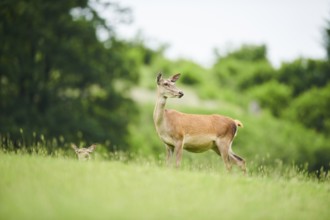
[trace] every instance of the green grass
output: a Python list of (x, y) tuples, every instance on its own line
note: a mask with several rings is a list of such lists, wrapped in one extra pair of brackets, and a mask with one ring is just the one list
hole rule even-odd
[(222, 169), (204, 169), (185, 166), (180, 169), (167, 168), (154, 162), (142, 159), (134, 162), (92, 160), (87, 162), (80, 162), (72, 158), (56, 157), (49, 157), (34, 155), (4, 153), (0, 151), (0, 219), (146, 219), (290, 219), (328, 219), (330, 215), (330, 185), (328, 180), (321, 182), (313, 178), (297, 173), (288, 177), (255, 174), (244, 176), (235, 171), (229, 174)]

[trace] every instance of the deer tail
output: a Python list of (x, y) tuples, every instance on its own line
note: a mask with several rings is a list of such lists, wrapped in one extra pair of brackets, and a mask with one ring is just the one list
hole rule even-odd
[(244, 127), (242, 123), (243, 122), (241, 122), (238, 120), (234, 120), (234, 121), (236, 125), (236, 126), (244, 128), (242, 127)]

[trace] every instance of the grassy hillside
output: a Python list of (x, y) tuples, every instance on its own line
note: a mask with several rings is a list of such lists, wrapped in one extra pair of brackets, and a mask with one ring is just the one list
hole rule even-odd
[(24, 155), (6, 154), (0, 151), (0, 219), (165, 219), (288, 219), (328, 219), (330, 212), (328, 205), (330, 201), (330, 189), (329, 181), (320, 182), (303, 174), (291, 170), (291, 177), (287, 178), (283, 175), (273, 175), (265, 176), (260, 173), (244, 176), (236, 172), (229, 174), (222, 169), (199, 169), (190, 164), (180, 169), (167, 168), (150, 161), (144, 160), (126, 163), (119, 161), (102, 161), (94, 160), (86, 162), (80, 162), (71, 158), (59, 157), (55, 158), (36, 155)]

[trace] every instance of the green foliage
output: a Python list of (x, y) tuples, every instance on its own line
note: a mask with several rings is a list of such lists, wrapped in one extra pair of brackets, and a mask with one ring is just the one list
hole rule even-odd
[(294, 96), (297, 96), (303, 92), (308, 90), (314, 87), (321, 87), (325, 86), (330, 79), (330, 63), (322, 60), (303, 59), (301, 58), (291, 62), (287, 63), (283, 63), (278, 72), (276, 76), (279, 81), (292, 87)]
[(266, 54), (267, 56), (267, 49), (265, 45), (246, 45), (248, 44), (241, 46), (241, 48), (237, 50), (232, 51), (227, 54), (226, 57), (230, 59), (240, 60), (243, 61), (254, 62), (267, 59)]
[(165, 148), (162, 142), (159, 141), (159, 138), (154, 126), (153, 117), (153, 105), (146, 104), (144, 105), (139, 105), (140, 109), (140, 115), (139, 120), (135, 123), (131, 123), (129, 130), (130, 134), (130, 138), (129, 143), (131, 152), (147, 155), (154, 155), (152, 156), (158, 155), (163, 152)]
[(288, 86), (284, 84), (282, 84), (274, 80), (273, 80), (258, 86), (252, 88), (248, 91), (252, 96), (255, 100), (256, 99), (261, 106), (270, 110), (272, 114), (276, 116), (280, 116), (282, 111), (289, 105), (291, 100), (292, 100), (292, 92), (291, 87)]
[(145, 46), (145, 41), (144, 43), (143, 39), (138, 38), (134, 40), (130, 42), (131, 41), (126, 42), (127, 46), (128, 46), (128, 50), (127, 54), (129, 59), (132, 61), (136, 62), (136, 65), (141, 68), (141, 67), (150, 65), (153, 63), (154, 63), (156, 57), (159, 55), (160, 51), (156, 51), (149, 48)]
[(273, 77), (274, 73), (274, 69), (266, 58), (266, 46), (259, 46), (245, 45), (237, 50), (230, 52), (225, 56), (218, 58), (218, 60), (213, 67), (213, 71), (218, 77), (221, 85), (231, 88), (242, 89), (246, 89), (253, 86), (261, 84), (269, 80)]
[(189, 85), (193, 86), (197, 84), (200, 84), (202, 79), (202, 75), (206, 72), (205, 68), (204, 68), (197, 64), (191, 61), (181, 59), (181, 60), (176, 61), (173, 66), (176, 70), (173, 69), (172, 72), (173, 73), (179, 72), (182, 73), (182, 76), (180, 80), (183, 84)]
[[(244, 91), (246, 97), (245, 99), (250, 101), (257, 100), (261, 107), (269, 109), (272, 114), (277, 117), (282, 117), (282, 112), (287, 112), (285, 118), (289, 118), (304, 125), (309, 128), (316, 128), (319, 132), (324, 133), (328, 132), (325, 124), (328, 124), (328, 117), (324, 112), (326, 108), (326, 99), (324, 94), (321, 102), (318, 101), (319, 94), (314, 94), (314, 100), (313, 95), (300, 97), (304, 92), (312, 91), (314, 87), (322, 88), (326, 86), (330, 78), (330, 63), (324, 60), (302, 59), (304, 58), (297, 59), (292, 62), (283, 63), (279, 69), (274, 69), (268, 61), (266, 57), (266, 48), (263, 46), (251, 46), (243, 45), (242, 47), (229, 53), (225, 56), (220, 56), (218, 60), (213, 67), (213, 71), (219, 79), (220, 85), (234, 92), (233, 90)], [(313, 107), (318, 106), (318, 108), (311, 113)], [(306, 117), (301, 115), (310, 114)], [(205, 89), (208, 92), (210, 88)], [(240, 101), (243, 103), (247, 101)]]
[(127, 53), (129, 45), (112, 37), (108, 38), (105, 42), (100, 42), (96, 34), (98, 30), (107, 31), (111, 37), (112, 30), (90, 5), (87, 0), (70, 0), (56, 4), (38, 0), (29, 1), (23, 0), (1, 1), (0, 18), (0, 34), (1, 38), (0, 55), (1, 88), (0, 99), (0, 133), (10, 133), (13, 139), (19, 138), (19, 128), (23, 129), (26, 135), (31, 137), (32, 132), (41, 133), (50, 138), (62, 135), (69, 141), (74, 141), (83, 138), (95, 142), (103, 142), (110, 139), (113, 144), (125, 147), (128, 122), (132, 121), (137, 111), (132, 101), (114, 87), (119, 79), (128, 84), (138, 79), (135, 60), (129, 59)]
[(327, 57), (329, 61), (330, 59), (330, 22), (328, 19), (327, 24), (327, 26), (324, 31), (323, 33), (324, 35), (324, 42), (327, 53)]
[(328, 158), (322, 161), (318, 157), (318, 152), (326, 152), (325, 149), (329, 149), (329, 138), (305, 128), (300, 124), (289, 121), (276, 119), (269, 115), (265, 114), (257, 118), (253, 117), (244, 117), (239, 118), (245, 126), (242, 130), (241, 128), (233, 144), (233, 149), (240, 149), (242, 155), (247, 155), (247, 161), (252, 161), (258, 158), (264, 158), (262, 162), (269, 165), (275, 165), (273, 163), (276, 158), (281, 160), (286, 164), (295, 163), (299, 165), (306, 165), (309, 171), (315, 171), (324, 168), (329, 167), (330, 162)]
[(289, 119), (295, 121), (299, 121), (307, 127), (312, 128), (318, 131), (323, 131), (326, 133), (330, 133), (330, 111), (329, 113), (330, 105), (330, 83), (326, 87), (322, 88), (314, 88), (302, 94), (294, 100), (290, 106), (287, 110), (285, 116)]

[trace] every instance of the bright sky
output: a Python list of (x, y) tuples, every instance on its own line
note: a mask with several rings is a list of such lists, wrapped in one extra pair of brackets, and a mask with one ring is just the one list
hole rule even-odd
[(279, 66), (282, 61), (290, 61), (301, 56), (312, 58), (324, 58), (326, 54), (323, 44), (322, 32), (327, 25), (327, 20), (330, 20), (330, 0), (161, 0), (118, 0), (119, 5), (130, 7), (133, 12), (133, 24), (126, 26), (122, 25), (118, 27), (117, 32), (121, 37), (133, 39), (140, 30), (150, 47), (164, 43), (171, 45), (166, 54), (170, 58), (177, 58), (182, 57), (191, 59), (203, 65), (210, 66), (213, 62), (214, 57), (213, 53), (214, 48), (218, 48), (221, 53), (225, 53), (228, 49), (236, 48), (245, 43), (260, 44), (266, 44), (268, 49), (268, 57), (275, 66)]

